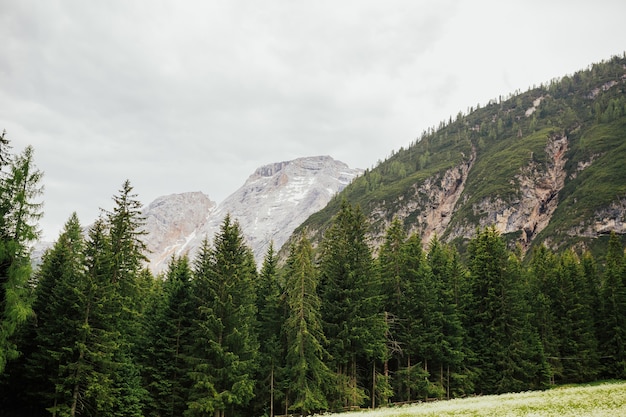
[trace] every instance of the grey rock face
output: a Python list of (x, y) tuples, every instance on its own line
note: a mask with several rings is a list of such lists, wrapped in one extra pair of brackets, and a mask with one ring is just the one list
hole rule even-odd
[(258, 168), (242, 186), (217, 206), (203, 193), (187, 193), (160, 197), (145, 208), (144, 213), (147, 219), (145, 240), (150, 250), (150, 268), (155, 272), (164, 271), (172, 255), (187, 254), (192, 260), (205, 238), (211, 243), (227, 213), (234, 220), (238, 221), (248, 244), (252, 248), (257, 264), (261, 263), (271, 242), (278, 251), (297, 227), (312, 214), (324, 207), (336, 193), (340, 191), (362, 172), (328, 156), (317, 156), (270, 164)]

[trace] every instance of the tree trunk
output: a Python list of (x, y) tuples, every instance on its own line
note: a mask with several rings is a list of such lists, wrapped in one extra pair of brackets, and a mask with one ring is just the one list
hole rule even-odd
[(411, 390), (410, 385), (411, 387), (411, 358), (410, 353), (407, 357), (407, 401), (411, 401)]
[(270, 379), (270, 417), (274, 417), (274, 365), (272, 364)]
[(375, 361), (373, 361), (372, 368), (372, 385), (371, 406), (373, 410), (375, 408), (376, 388), (376, 368)]

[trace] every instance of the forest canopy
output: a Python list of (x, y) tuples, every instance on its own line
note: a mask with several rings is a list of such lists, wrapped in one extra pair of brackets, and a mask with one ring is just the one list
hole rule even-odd
[(626, 356), (622, 342), (626, 337), (626, 259), (618, 236), (611, 234), (606, 255), (601, 261), (589, 253), (570, 250), (558, 253), (540, 245), (523, 260), (492, 226), (478, 230), (463, 256), (436, 237), (424, 243), (417, 234), (407, 235), (400, 220), (393, 220), (375, 257), (366, 237), (368, 222), (359, 206), (344, 201), (316, 250), (305, 232), (299, 234), (283, 265), (272, 246), (258, 267), (237, 221), (227, 215), (212, 241), (207, 238), (195, 259), (173, 256), (166, 272), (154, 277), (145, 266), (146, 245), (143, 241), (141, 204), (128, 180), (113, 198), (113, 207), (85, 230), (75, 213), (70, 216), (55, 244), (46, 252), (39, 267), (32, 270), (29, 247), (37, 237), (37, 221), (41, 214), (41, 173), (34, 165), (32, 148), (14, 156), (3, 133), (1, 138), (0, 299), (1, 304), (0, 363), (0, 404), (6, 415), (101, 416), (258, 416), (375, 407), (427, 399), (542, 389), (559, 384), (626, 378)]

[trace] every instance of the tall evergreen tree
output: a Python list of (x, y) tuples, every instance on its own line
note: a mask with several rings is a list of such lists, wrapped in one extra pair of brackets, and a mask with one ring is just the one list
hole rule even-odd
[(71, 216), (64, 231), (55, 245), (46, 255), (40, 272), (35, 305), (38, 321), (35, 338), (38, 347), (29, 358), (25, 371), (33, 385), (41, 387), (35, 392), (42, 397), (38, 399), (54, 415), (64, 416), (114, 414), (109, 412), (118, 394), (112, 383), (112, 375), (118, 370), (113, 359), (118, 346), (119, 332), (109, 327), (115, 314), (111, 306), (113, 291), (108, 279), (108, 268), (104, 267), (108, 244), (102, 220), (98, 220), (89, 231), (89, 238), (83, 242), (81, 229), (76, 216)]
[(473, 388), (468, 377), (469, 370), (463, 365), (468, 354), (466, 344), (466, 333), (462, 323), (461, 304), (464, 300), (467, 289), (465, 269), (461, 266), (458, 254), (442, 244), (435, 236), (431, 241), (427, 258), (431, 273), (436, 294), (433, 298), (437, 300), (435, 307), (435, 320), (436, 328), (434, 366), (440, 368), (438, 373), (434, 368), (432, 374), (438, 374), (438, 378), (433, 378), (432, 381), (437, 383), (447, 398), (453, 395), (462, 395), (470, 392)]
[(7, 171), (0, 171), (0, 369), (0, 374), (2, 374), (8, 360), (14, 359), (19, 355), (13, 336), (20, 325), (24, 323), (31, 312), (28, 282), (31, 276), (31, 267), (29, 245), (38, 238), (37, 222), (42, 216), (41, 208), (42, 204), (35, 201), (42, 193), (41, 179), (43, 174), (35, 166), (33, 158), (33, 149), (29, 146), (18, 157), (12, 158), (8, 152), (8, 140), (3, 133), (0, 139), (0, 170), (6, 167)]
[(616, 234), (612, 233), (610, 237), (606, 258), (606, 264), (604, 269), (601, 292), (603, 319), (600, 329), (600, 347), (605, 366), (604, 372), (606, 377), (615, 378), (626, 378), (626, 259), (623, 248)]
[(328, 358), (324, 345), (326, 341), (323, 332), (320, 313), (321, 302), (316, 292), (317, 286), (317, 278), (313, 263), (312, 246), (304, 234), (292, 248), (287, 262), (286, 271), (285, 296), (288, 309), (288, 315), (284, 324), (288, 347), (286, 358), (289, 371), (289, 394), (292, 399), (290, 409), (298, 412), (303, 415), (307, 415), (314, 411), (324, 411), (328, 409), (328, 405), (325, 393), (332, 382), (332, 374), (325, 362)]
[(193, 324), (192, 333), (196, 342), (192, 348), (193, 369), (191, 373), (192, 384), (186, 416), (205, 416), (210, 415), (223, 416), (247, 405), (253, 395), (256, 353), (258, 349), (255, 332), (256, 300), (255, 290), (256, 268), (251, 250), (246, 246), (238, 223), (232, 221), (228, 214), (214, 240), (214, 249), (210, 250), (206, 241), (196, 260), (194, 294), (197, 305), (197, 318)]
[(405, 242), (401, 249), (401, 256), (403, 260), (402, 273), (404, 284), (405, 298), (404, 312), (401, 319), (403, 354), (403, 360), (397, 372), (396, 385), (400, 400), (409, 401), (430, 396), (431, 384), (428, 379), (429, 374), (428, 364), (434, 353), (434, 342), (436, 335), (434, 324), (434, 307), (437, 297), (433, 287), (432, 271), (427, 263), (420, 236), (413, 233)]
[[(387, 352), (388, 356), (383, 362), (383, 379), (389, 385), (391, 381), (391, 374), (397, 372), (404, 360), (405, 354), (404, 350), (408, 344), (407, 322), (410, 314), (408, 310), (412, 305), (409, 299), (408, 284), (408, 278), (405, 273), (406, 269), (406, 263), (404, 247), (407, 236), (400, 220), (396, 217), (391, 224), (386, 233), (385, 239), (377, 259), (378, 267), (381, 278), (381, 285), (383, 300), (384, 315), (387, 327)], [(394, 399), (402, 398), (396, 388)], [(389, 398), (381, 398), (381, 402), (386, 403)]]
[(386, 355), (386, 325), (383, 310), (379, 281), (365, 236), (368, 223), (359, 207), (354, 208), (343, 200), (340, 210), (323, 238), (320, 265), (321, 278), (319, 287), (322, 303), (322, 317), (324, 324), (324, 333), (329, 340), (329, 352), (333, 358), (332, 365), (337, 373), (338, 383), (337, 405), (342, 407), (361, 406), (367, 397), (366, 388), (374, 387), (376, 371), (375, 367), (376, 361), (382, 361)]
[(146, 408), (146, 415), (169, 417), (182, 416), (187, 407), (188, 392), (191, 385), (187, 357), (193, 341), (190, 334), (192, 321), (195, 316), (191, 295), (193, 275), (187, 256), (179, 258), (173, 257), (170, 261), (161, 290), (153, 305), (146, 314), (146, 340), (142, 355), (142, 367), (144, 378), (144, 383), (149, 394), (149, 403)]
[(143, 264), (146, 260), (145, 253), (146, 247), (141, 237), (146, 233), (142, 228), (144, 220), (141, 210), (141, 204), (129, 180), (125, 180), (118, 194), (113, 197), (114, 205), (113, 210), (105, 212), (109, 238), (109, 265), (108, 277), (114, 289), (112, 305), (117, 311), (113, 324), (120, 333), (120, 349), (115, 351), (115, 360), (119, 369), (114, 375), (114, 385), (118, 393), (110, 412), (124, 416), (141, 415), (141, 404), (146, 393), (142, 388), (135, 356), (134, 346), (135, 340), (141, 331), (141, 316), (147, 289), (143, 287), (146, 282), (142, 274)]
[(83, 335), (86, 279), (85, 244), (82, 234), (82, 228), (75, 212), (67, 222), (55, 245), (45, 254), (41, 267), (37, 275), (37, 283), (33, 307), (37, 323), (33, 339), (34, 349), (28, 359), (26, 369), (29, 379), (29, 385), (38, 392), (33, 392), (42, 404), (50, 410), (53, 415), (75, 414), (74, 400), (76, 381), (76, 365), (81, 352), (80, 345), (83, 341)]
[(555, 316), (554, 301), (557, 297), (558, 267), (558, 259), (544, 244), (533, 249), (528, 272), (529, 276), (529, 290), (531, 294), (531, 306), (534, 312), (533, 321), (541, 341), (546, 358), (550, 366), (550, 375), (551, 383), (555, 383), (556, 376), (562, 373), (562, 364), (560, 360), (559, 341), (557, 336), (558, 326), (558, 317)]
[(599, 364), (597, 341), (595, 334), (593, 315), (591, 308), (593, 304), (582, 266), (576, 254), (571, 250), (560, 254), (559, 273), (559, 297), (553, 305), (555, 314), (558, 318), (557, 335), (560, 346), (560, 353), (563, 364), (563, 378), (565, 382), (586, 382), (595, 380), (598, 374)]
[(275, 416), (275, 406), (280, 397), (285, 398), (283, 393), (287, 379), (283, 377), (285, 350), (285, 345), (281, 330), (285, 317), (285, 306), (282, 287), (279, 282), (278, 265), (278, 258), (272, 243), (269, 247), (264, 259), (259, 276), (257, 288), (257, 320), (259, 341), (262, 341), (259, 348), (259, 374), (255, 388), (255, 395), (258, 405), (258, 413), (267, 414), (271, 417)]
[(543, 387), (549, 381), (549, 374), (542, 347), (535, 328), (531, 324), (532, 316), (528, 307), (528, 298), (523, 289), (520, 262), (507, 251), (504, 241), (493, 226), (479, 231), (468, 247), (470, 259), (469, 268), (471, 277), (470, 290), (472, 299), (466, 316), (471, 348), (475, 355), (474, 365), (477, 370), (476, 388), (478, 392), (493, 393), (524, 390)]

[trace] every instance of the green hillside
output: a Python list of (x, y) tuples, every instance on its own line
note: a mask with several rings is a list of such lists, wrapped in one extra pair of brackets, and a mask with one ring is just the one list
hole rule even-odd
[[(308, 229), (314, 239), (319, 238), (344, 199), (361, 207), (372, 223), (370, 235), (375, 247), (394, 216), (401, 218), (407, 231), (417, 231), (424, 237), (425, 231), (433, 229), (445, 240), (455, 241), (461, 248), (476, 227), (491, 224), (490, 218), (510, 214), (509, 224), (517, 219), (520, 225), (511, 224), (502, 232), (512, 244), (521, 242), (525, 249), (544, 241), (555, 249), (579, 245), (593, 249), (604, 241), (604, 237), (612, 230), (622, 235), (626, 199), (626, 55), (593, 65), (588, 68), (505, 98), (501, 97), (441, 122), (437, 128), (429, 129), (407, 147), (400, 149), (355, 180), (324, 209), (309, 218), (301, 227)], [(438, 205), (426, 190), (439, 186), (444, 193), (452, 187), (442, 183), (446, 173), (464, 165), (470, 166), (466, 177), (457, 179), (451, 186), (463, 188), (448, 216), (427, 225), (422, 219)], [(536, 224), (530, 219), (523, 230), (524, 216), (532, 212), (538, 217)], [(541, 198), (535, 202), (526, 195), (533, 192), (533, 182)], [(520, 206), (525, 204), (528, 213), (522, 213)]]

